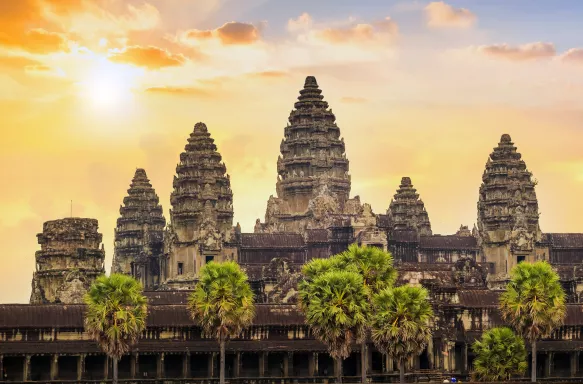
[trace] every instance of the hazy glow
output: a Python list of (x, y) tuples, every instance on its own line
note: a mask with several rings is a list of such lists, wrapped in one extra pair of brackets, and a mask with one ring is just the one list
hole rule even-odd
[(80, 82), (81, 91), (81, 95), (86, 99), (95, 107), (101, 109), (110, 109), (114, 107), (121, 107), (132, 100), (132, 92), (136, 82), (137, 75), (135, 70), (122, 65), (113, 64), (108, 62), (104, 59), (100, 59), (96, 65), (87, 72), (86, 80)]

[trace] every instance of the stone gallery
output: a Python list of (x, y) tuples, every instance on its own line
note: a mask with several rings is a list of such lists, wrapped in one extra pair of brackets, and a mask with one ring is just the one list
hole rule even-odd
[[(146, 330), (137, 345), (120, 361), (119, 378), (206, 378), (218, 376), (218, 343), (205, 337), (189, 317), (185, 303), (203, 265), (212, 261), (236, 260), (247, 273), (256, 295), (257, 315), (252, 326), (227, 344), (227, 377), (294, 377), (333, 376), (334, 365), (324, 345), (312, 338), (296, 305), (301, 266), (311, 259), (328, 257), (346, 249), (352, 243), (379, 247), (392, 252), (399, 275), (399, 282), (425, 286), (430, 292), (436, 316), (432, 341), (419, 357), (409, 361), (409, 369), (419, 375), (430, 372), (463, 375), (470, 371), (474, 357), (469, 346), (487, 329), (504, 324), (497, 308), (499, 294), (507, 282), (510, 269), (522, 261), (548, 260), (558, 272), (568, 299), (566, 324), (537, 345), (539, 377), (580, 376), (583, 320), (583, 282), (583, 234), (548, 233), (541, 231), (535, 181), (509, 135), (504, 134), (491, 153), (484, 153), (485, 167), (477, 197), (477, 227), (463, 226), (453, 235), (433, 235), (428, 211), (409, 177), (403, 177), (385, 213), (377, 214), (357, 196), (350, 196), (351, 180), (344, 139), (314, 77), (308, 76), (289, 117), (277, 161), (276, 195), (268, 198), (264, 220), (257, 219), (254, 233), (242, 233), (239, 224), (233, 225), (233, 194), (226, 166), (206, 124), (197, 122), (179, 159), (167, 218), (144, 169), (137, 169), (122, 204), (116, 228), (112, 272), (130, 274), (143, 283), (150, 304)], [(111, 375), (110, 362), (83, 330), (83, 296), (94, 279), (105, 271), (102, 237), (95, 219), (68, 218), (46, 222), (39, 235), (30, 304), (0, 304), (0, 370), (5, 380), (61, 380), (102, 379)], [(344, 376), (358, 376), (363, 368), (372, 377), (381, 380), (396, 370), (395, 363), (368, 345), (366, 367), (361, 366), (359, 346), (344, 363)]]

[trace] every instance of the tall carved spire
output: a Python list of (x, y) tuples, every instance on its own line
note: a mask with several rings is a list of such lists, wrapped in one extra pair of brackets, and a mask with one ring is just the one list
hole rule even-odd
[(141, 280), (145, 287), (149, 288), (158, 284), (159, 280), (159, 258), (163, 252), (163, 233), (166, 222), (158, 197), (148, 178), (144, 169), (138, 168), (131, 182), (128, 194), (123, 200), (123, 206), (120, 206), (120, 214), (115, 231), (114, 254), (112, 266), (112, 273), (123, 273), (132, 275)]
[(390, 204), (387, 214), (391, 217), (392, 223), (392, 229), (397, 230), (414, 229), (418, 231), (419, 235), (430, 236), (432, 232), (428, 215), (423, 202), (420, 198), (409, 177), (403, 177), (398, 190)]
[[(188, 228), (190, 233), (202, 224), (204, 217), (205, 206), (208, 201), (216, 217), (218, 228), (225, 232), (231, 229), (233, 225), (233, 195), (230, 185), (230, 179), (226, 172), (226, 167), (219, 152), (205, 124), (198, 122), (188, 140), (185, 150), (180, 156), (180, 162), (177, 166), (173, 184), (174, 189), (171, 195), (171, 220), (174, 231), (181, 227)], [(177, 231), (179, 241), (190, 241), (193, 233), (188, 234)]]
[(539, 223), (538, 204), (535, 189), (535, 184), (530, 173), (508, 134), (503, 134), (498, 145), (489, 156), (484, 173), (482, 178), (483, 182), (480, 188), (478, 207), (478, 225), (480, 230), (490, 231), (503, 230), (513, 230), (523, 216), (526, 220), (525, 223), (529, 231), (534, 232), (539, 231)]
[(331, 192), (337, 196), (341, 204), (348, 199), (350, 191), (350, 179), (348, 175), (349, 163), (345, 155), (345, 148), (344, 141), (340, 137), (340, 130), (335, 121), (335, 117), (324, 98), (314, 76), (308, 76), (292, 111), (289, 117), (289, 124), (284, 130), (284, 138), (281, 144), (281, 155), (278, 161), (278, 178), (277, 185), (278, 197), (285, 200), (293, 212), (302, 212), (307, 209), (310, 198), (314, 197), (317, 188), (320, 183), (319, 179), (325, 178)]

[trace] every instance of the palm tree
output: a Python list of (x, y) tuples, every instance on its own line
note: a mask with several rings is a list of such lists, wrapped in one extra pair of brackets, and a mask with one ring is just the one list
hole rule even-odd
[(142, 287), (140, 283), (131, 277), (123, 274), (113, 274), (108, 277), (104, 275), (97, 278), (84, 297), (87, 305), (87, 310), (85, 316), (85, 329), (91, 338), (97, 341), (100, 347), (113, 362), (113, 382), (117, 384), (118, 376), (118, 363), (122, 356), (129, 351), (131, 345), (135, 343), (146, 326), (147, 308), (147, 299), (142, 293)]
[(476, 341), (472, 347), (477, 356), (474, 362), (474, 378), (481, 381), (508, 381), (514, 375), (523, 375), (527, 368), (526, 357), (527, 355), (523, 340), (519, 337), (509, 328), (505, 327), (491, 329), (483, 334), (480, 340)]
[(507, 285), (506, 290), (500, 297), (500, 308), (503, 319), (511, 324), (519, 334), (530, 342), (532, 359), (531, 374), (531, 382), (536, 382), (536, 341), (543, 337), (548, 337), (554, 329), (562, 325), (566, 314), (565, 295), (556, 272), (554, 272), (549, 264), (543, 261), (532, 263), (520, 263), (511, 270), (510, 281)]
[(244, 328), (250, 325), (255, 315), (254, 295), (249, 285), (247, 275), (240, 269), (238, 264), (234, 262), (226, 262), (222, 263), (210, 262), (201, 269), (199, 281), (188, 299), (188, 309), (192, 317), (202, 328), (206, 334), (217, 339), (220, 346), (220, 384), (225, 384), (225, 344), (228, 339), (238, 336)]
[(315, 337), (327, 345), (330, 353), (336, 363), (336, 370), (337, 383), (342, 383), (342, 361), (350, 355), (350, 347), (356, 340), (362, 332), (366, 322), (366, 313), (368, 305), (368, 293), (360, 275), (354, 272), (332, 270), (319, 275), (302, 285), (300, 289), (306, 290), (299, 295), (301, 302), (300, 308), (305, 312), (306, 322), (310, 327)]
[(398, 361), (400, 372), (400, 382), (405, 383), (404, 375), (405, 365), (408, 358), (421, 354), (431, 338), (430, 322), (433, 317), (433, 311), (428, 299), (428, 293), (424, 288), (409, 286), (401, 286), (394, 288), (386, 288), (373, 297), (373, 313), (371, 327), (372, 340), (381, 352)]
[[(319, 258), (311, 260), (302, 267), (302, 279), (298, 284), (298, 303), (300, 308), (305, 312), (310, 301), (310, 294), (314, 279), (322, 275), (327, 272), (335, 270), (343, 270), (339, 266), (338, 259), (334, 257), (323, 259)], [(352, 267), (351, 270), (355, 271)]]
[[(363, 277), (363, 283), (368, 288), (369, 298), (369, 303), (373, 296), (379, 293), (380, 291), (393, 285), (397, 278), (397, 273), (393, 265), (393, 259), (391, 254), (377, 247), (365, 246), (358, 246), (356, 243), (349, 246), (347, 250), (333, 257), (338, 268), (343, 269), (352, 268)], [(358, 340), (361, 346), (361, 382), (366, 384), (366, 369), (367, 365), (366, 344), (369, 330), (367, 325), (360, 340)], [(368, 311), (367, 318), (371, 315)]]

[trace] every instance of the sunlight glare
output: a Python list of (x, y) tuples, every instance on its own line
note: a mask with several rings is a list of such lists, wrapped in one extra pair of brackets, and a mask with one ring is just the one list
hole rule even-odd
[(101, 60), (95, 67), (90, 69), (87, 74), (87, 79), (81, 83), (83, 96), (91, 102), (96, 107), (100, 109), (109, 109), (121, 106), (132, 100), (132, 91), (137, 75), (133, 69), (124, 66), (111, 63), (105, 60)]

